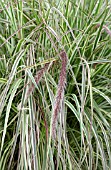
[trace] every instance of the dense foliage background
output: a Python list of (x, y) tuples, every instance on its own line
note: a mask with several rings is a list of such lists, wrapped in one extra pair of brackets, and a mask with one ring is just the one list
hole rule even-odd
[[(63, 170), (111, 170), (111, 30), (111, 1), (105, 0), (45, 0), (1, 0), (0, 3), (0, 170)], [(65, 63), (61, 58), (61, 51), (67, 56), (67, 69)], [(57, 114), (54, 118), (55, 108)], [(55, 124), (52, 123), (54, 119)]]

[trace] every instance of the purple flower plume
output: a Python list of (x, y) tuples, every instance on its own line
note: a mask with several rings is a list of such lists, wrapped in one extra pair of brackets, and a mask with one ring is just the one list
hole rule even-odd
[(62, 66), (61, 69), (59, 79), (57, 91), (55, 99), (54, 110), (53, 108), (53, 113), (52, 117), (53, 115), (52, 124), (52, 135), (54, 139), (56, 136), (56, 127), (58, 115), (59, 112), (61, 112), (63, 99), (64, 95), (64, 93), (66, 82), (66, 71), (67, 61), (67, 57), (65, 51), (62, 51), (60, 54)]
[[(34, 78), (37, 85), (40, 81), (44, 73), (45, 72), (46, 72), (49, 66), (49, 63), (45, 64), (45, 65), (42, 69), (37, 72), (35, 77)], [(27, 97), (33, 92), (34, 88), (34, 84), (32, 84), (32, 85), (29, 89), (27, 95)]]

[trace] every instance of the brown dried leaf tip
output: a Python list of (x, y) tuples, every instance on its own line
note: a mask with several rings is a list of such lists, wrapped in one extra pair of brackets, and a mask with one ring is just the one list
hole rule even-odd
[(67, 56), (65, 51), (62, 51), (60, 54), (62, 65), (59, 78), (58, 86), (56, 95), (55, 99), (54, 103), (55, 102), (53, 111), (53, 115), (51, 116), (53, 116), (52, 121), (52, 135), (54, 139), (56, 136), (56, 127), (58, 115), (59, 111), (60, 113), (62, 109), (62, 104), (63, 100), (65, 87), (66, 83), (66, 72), (67, 60)]

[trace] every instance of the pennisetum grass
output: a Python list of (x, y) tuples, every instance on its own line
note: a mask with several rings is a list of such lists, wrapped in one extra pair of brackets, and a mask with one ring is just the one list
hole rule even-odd
[[(110, 9), (111, 5), (111, 0), (83, 0), (79, 1), (67, 0), (46, 1), (36, 0), (31, 1), (21, 0), (17, 1), (11, 0), (1, 0), (0, 3), (0, 170), (18, 170), (23, 169), (28, 170), (63, 170), (111, 170), (111, 81), (111, 25), (111, 13)], [(61, 69), (54, 64), (55, 58), (50, 60), (49, 56), (56, 56), (60, 56), (61, 62)], [(67, 88), (65, 92), (66, 80), (66, 66), (67, 68)], [(39, 71), (35, 72), (38, 65), (42, 67)], [(60, 48), (65, 49), (59, 54)], [(58, 70), (61, 73), (57, 79)], [(34, 77), (31, 71), (36, 74)], [(44, 82), (41, 81), (44, 75)], [(37, 90), (33, 91), (36, 86)], [(54, 67), (49, 71), (50, 67)], [(56, 88), (56, 94), (54, 94)], [(91, 121), (91, 115), (93, 118)]]

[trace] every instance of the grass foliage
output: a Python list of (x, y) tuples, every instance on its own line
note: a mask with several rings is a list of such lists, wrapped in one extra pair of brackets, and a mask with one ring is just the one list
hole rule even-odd
[[(0, 170), (60, 170), (111, 170), (111, 63), (111, 4), (111, 0), (51, 0), (9, 0), (0, 0)], [(61, 52), (67, 56), (67, 60), (62, 58)]]

